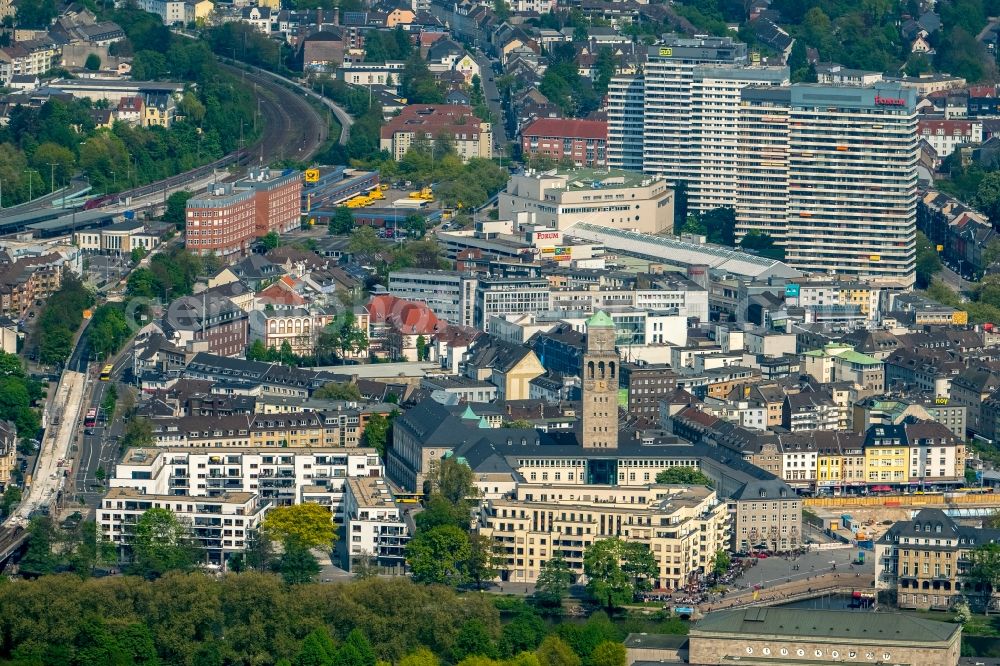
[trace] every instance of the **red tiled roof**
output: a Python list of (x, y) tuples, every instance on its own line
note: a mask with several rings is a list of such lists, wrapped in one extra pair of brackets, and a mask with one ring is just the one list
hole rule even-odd
[(570, 119), (539, 118), (522, 130), (522, 136), (531, 136), (607, 140), (607, 122), (602, 121)]
[(721, 420), (694, 407), (687, 407), (678, 413), (678, 416), (705, 427), (711, 427)]
[(372, 297), (367, 307), (370, 320), (374, 323), (387, 323), (403, 333), (431, 334), (443, 327), (443, 323), (439, 321), (434, 313), (426, 304), (404, 300), (391, 295), (380, 295)]
[(918, 133), (926, 129), (935, 130), (940, 129), (953, 131), (957, 129), (970, 130), (975, 124), (982, 125), (981, 121), (965, 119), (922, 119), (918, 121)]
[(381, 128), (381, 139), (391, 139), (396, 132), (424, 132), (433, 135), (443, 132), (449, 132), (463, 134), (480, 134), (482, 120), (474, 116), (472, 108), (468, 105), (426, 104), (405, 106), (399, 115), (393, 118)]
[(388, 320), (398, 331), (408, 334), (432, 334), (439, 328), (440, 324), (435, 314), (425, 303), (406, 302), (393, 311)]
[(448, 34), (444, 32), (436, 32), (422, 31), (419, 35), (419, 43), (423, 46), (429, 46)]
[(285, 282), (279, 281), (258, 292), (256, 296), (260, 300), (274, 304), (279, 304), (291, 306), (304, 305), (306, 301), (304, 297), (292, 290)]
[(142, 97), (138, 96), (125, 96), (120, 99), (118, 105), (118, 111), (130, 111), (141, 112), (143, 105)]

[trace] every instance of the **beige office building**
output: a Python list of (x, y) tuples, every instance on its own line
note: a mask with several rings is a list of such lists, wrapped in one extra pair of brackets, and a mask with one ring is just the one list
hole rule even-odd
[(583, 560), (586, 548), (596, 541), (613, 537), (648, 545), (659, 568), (658, 588), (677, 589), (709, 570), (715, 552), (729, 546), (729, 511), (713, 490), (702, 486), (651, 485), (626, 487), (605, 485), (543, 484), (520, 484), (513, 498), (492, 499), (483, 503), (478, 531), (492, 538), (501, 559), (501, 580), (534, 583), (546, 561), (561, 552), (578, 583), (584, 577)]
[(667, 234), (673, 231), (674, 192), (664, 180), (653, 176), (618, 170), (579, 169), (557, 170), (513, 176), (499, 196), (499, 214), (501, 219), (513, 219), (517, 213), (533, 213), (535, 223), (563, 231), (578, 223), (583, 223), (653, 234)]

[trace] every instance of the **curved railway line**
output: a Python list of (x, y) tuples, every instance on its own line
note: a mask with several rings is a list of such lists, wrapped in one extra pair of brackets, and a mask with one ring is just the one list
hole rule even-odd
[(304, 161), (313, 156), (328, 138), (329, 123), (305, 98), (273, 80), (231, 65), (220, 63), (220, 67), (256, 86), (256, 93), (263, 122), (263, 132), (255, 143), (202, 166), (162, 180), (119, 193), (113, 199), (137, 198), (177, 187), (189, 182), (199, 180), (220, 169), (251, 164), (266, 164), (274, 160), (289, 159)]

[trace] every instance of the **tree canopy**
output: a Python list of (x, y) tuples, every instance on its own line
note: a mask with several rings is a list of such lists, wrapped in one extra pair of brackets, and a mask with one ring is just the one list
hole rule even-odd
[(136, 524), (131, 545), (131, 572), (149, 578), (156, 578), (170, 571), (180, 571), (189, 570), (197, 564), (202, 556), (200, 546), (194, 538), (189, 529), (172, 511), (162, 508), (151, 508), (144, 512)]
[(636, 542), (629, 542), (616, 538), (597, 540), (587, 548), (584, 555), (584, 568), (587, 579), (587, 592), (594, 600), (604, 604), (610, 614), (615, 607), (632, 602), (635, 593), (650, 589), (658, 574), (658, 567), (647, 545)]
[(337, 537), (330, 509), (320, 504), (306, 502), (289, 506), (281, 506), (271, 509), (266, 515), (262, 524), (262, 530), (271, 539), (285, 543), (294, 542), (306, 548), (322, 547), (329, 548)]
[(712, 480), (699, 470), (689, 467), (674, 467), (661, 471), (656, 476), (656, 483), (665, 484), (702, 485), (713, 486)]
[(83, 311), (93, 304), (94, 298), (79, 279), (68, 273), (63, 278), (61, 288), (47, 299), (30, 342), (35, 344), (40, 361), (45, 364), (58, 365), (65, 362), (72, 351), (73, 337), (83, 321)]
[(536, 582), (534, 596), (537, 601), (544, 606), (560, 606), (563, 599), (569, 592), (572, 579), (572, 574), (566, 561), (561, 552), (557, 552), (543, 564)]
[[(136, 127), (120, 122), (109, 129), (96, 127), (92, 114), (94, 104), (88, 99), (50, 99), (39, 107), (24, 105), (12, 110), (7, 124), (0, 128), (0, 173), (5, 207), (62, 185), (77, 171), (85, 173), (96, 194), (111, 193), (159, 180), (216, 159), (237, 148), (242, 137), (252, 139), (257, 135), (252, 118), (256, 107), (250, 90), (218, 68), (206, 43), (171, 34), (159, 18), (127, 4), (105, 15), (123, 27), (127, 39), (112, 45), (113, 55), (133, 55), (132, 77), (146, 80), (167, 78), (195, 83), (180, 104), (181, 112), (170, 127)], [(18, 5), (19, 21), (26, 24), (48, 23), (49, 9), (55, 6), (50, 0), (29, 0)], [(91, 69), (100, 68), (100, 58), (90, 57), (85, 64)]]

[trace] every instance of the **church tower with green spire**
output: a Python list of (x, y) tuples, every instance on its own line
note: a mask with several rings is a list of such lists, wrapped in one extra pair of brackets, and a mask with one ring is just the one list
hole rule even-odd
[(616, 335), (614, 323), (606, 313), (599, 311), (588, 319), (586, 344), (581, 372), (582, 384), (582, 412), (580, 426), (580, 443), (585, 448), (618, 448), (618, 371), (619, 359), (616, 349)]

